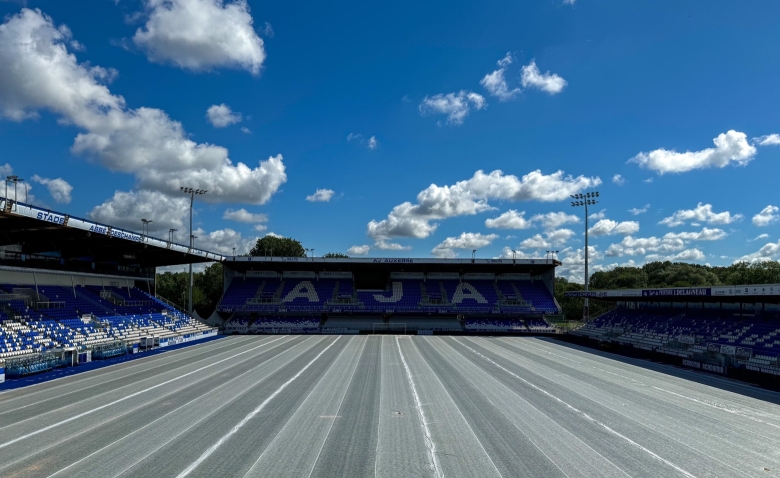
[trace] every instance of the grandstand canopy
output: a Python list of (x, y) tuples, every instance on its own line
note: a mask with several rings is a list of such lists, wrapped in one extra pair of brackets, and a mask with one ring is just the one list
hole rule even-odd
[(372, 271), (395, 272), (450, 272), (473, 273), (527, 273), (533, 275), (539, 275), (561, 265), (560, 261), (549, 259), (440, 259), (416, 258), (335, 258), (265, 257), (227, 257), (223, 264), (240, 273), (248, 270), (291, 271), (350, 271), (355, 273)]
[(74, 216), (0, 198), (0, 264), (17, 266), (72, 270), (91, 269), (97, 271), (95, 265), (111, 265), (126, 272), (141, 271), (161, 266), (218, 261), (223, 259), (222, 255), (142, 235), (138, 233), (83, 219)]
[(755, 284), (751, 285), (710, 286), (702, 287), (686, 287), (643, 289), (597, 290), (565, 292), (564, 297), (571, 297), (590, 298), (609, 301), (647, 302), (720, 302), (747, 303), (751, 302), (762, 303), (780, 303), (780, 284)]

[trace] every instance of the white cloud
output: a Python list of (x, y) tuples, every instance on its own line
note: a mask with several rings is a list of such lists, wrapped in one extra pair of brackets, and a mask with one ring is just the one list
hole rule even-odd
[(752, 141), (753, 143), (761, 146), (780, 145), (780, 134), (772, 134), (753, 138)]
[(615, 174), (612, 179), (612, 182), (618, 185), (622, 185), (626, 183), (626, 180), (619, 174)]
[(358, 141), (362, 140), (362, 134), (358, 133), (349, 133), (347, 136), (347, 141), (350, 142), (354, 141)]
[(551, 229), (556, 229), (563, 225), (570, 223), (578, 223), (580, 220), (578, 216), (564, 213), (565, 212), (550, 212), (550, 213), (534, 215), (532, 219), (535, 222), (540, 222), (544, 229), (550, 230)]
[(347, 253), (351, 255), (356, 255), (360, 256), (367, 255), (370, 249), (370, 245), (364, 245), (356, 246), (358, 245), (350, 247), (347, 251)]
[(651, 254), (645, 257), (645, 261), (647, 262), (662, 261), (660, 262), (668, 261), (672, 262), (685, 261), (700, 261), (705, 259), (706, 257), (704, 253), (698, 249), (695, 248), (691, 249), (687, 249), (675, 254), (669, 255)]
[(752, 239), (748, 240), (748, 242), (752, 242), (769, 238), (769, 234), (765, 233), (763, 233)]
[(269, 232), (265, 234), (266, 238), (267, 236), (279, 238), (283, 238), (284, 236), (277, 234), (273, 232)]
[(653, 179), (654, 178), (650, 177), (644, 180), (643, 181), (643, 182), (648, 184), (653, 183)]
[(602, 181), (598, 178), (564, 176), (563, 170), (546, 176), (537, 169), (519, 178), (513, 175), (505, 175), (500, 169), (487, 174), (480, 170), (470, 179), (458, 182), (454, 185), (440, 187), (434, 184), (419, 193), (417, 197), (417, 204), (406, 202), (394, 207), (386, 219), (379, 221), (372, 220), (368, 225), (368, 235), (373, 238), (407, 237), (426, 238), (439, 226), (431, 221), (457, 216), (472, 215), (493, 209), (487, 201), (492, 199), (515, 201), (531, 200), (544, 201), (560, 201), (582, 190), (599, 185)]
[(247, 254), (256, 243), (258, 237), (244, 238), (241, 233), (229, 228), (207, 232), (200, 228), (196, 228), (193, 233), (196, 237), (194, 241), (196, 248), (226, 255), (232, 255), (234, 246), (237, 255), (243, 254)]
[(619, 222), (608, 219), (602, 219), (589, 229), (589, 235), (596, 237), (619, 234), (626, 235), (630, 235), (636, 233), (639, 229), (639, 223), (635, 221), (629, 221)]
[(66, 204), (70, 203), (72, 198), (71, 195), (73, 188), (68, 182), (60, 178), (52, 179), (44, 178), (36, 174), (32, 178), (33, 181), (46, 186), (53, 199), (57, 202)]
[(425, 97), (419, 106), (419, 110), (423, 115), (434, 114), (443, 114), (447, 115), (447, 124), (454, 125), (461, 125), (472, 108), (477, 110), (484, 109), (487, 105), (484, 97), (476, 93), (465, 90), (461, 90), (456, 93), (440, 94)]
[(10, 175), (13, 173), (13, 169), (9, 163), (5, 163), (4, 165), (0, 163), (0, 177), (2, 177)]
[(642, 208), (632, 208), (627, 211), (634, 215), (638, 215), (647, 212), (650, 206), (651, 205), (647, 204)]
[(147, 23), (135, 32), (133, 42), (145, 52), (149, 60), (158, 63), (170, 63), (181, 68), (196, 71), (209, 71), (215, 68), (234, 68), (246, 70), (257, 75), (266, 57), (263, 40), (256, 33), (246, 0), (236, 0), (227, 4), (222, 0), (145, 0)]
[(606, 255), (612, 257), (643, 255), (654, 253), (656, 258), (646, 260), (668, 260), (666, 259), (656, 259), (659, 257), (673, 253), (683, 250), (689, 241), (712, 241), (724, 239), (727, 235), (725, 231), (716, 228), (712, 229), (704, 227), (701, 231), (695, 232), (667, 233), (661, 238), (656, 237), (640, 238), (635, 238), (631, 236), (627, 236), (618, 244), (611, 244), (606, 251)]
[(247, 134), (251, 134), (252, 132), (249, 128), (245, 127), (241, 127), (240, 130), (243, 133)]
[(590, 215), (589, 214), (588, 218), (594, 220), (600, 220), (605, 218), (606, 216), (605, 211), (606, 213), (606, 209), (603, 209), (598, 212)]
[(506, 67), (512, 63), (513, 59), (510, 53), (507, 53), (505, 57), (497, 62), (497, 63), (500, 68), (486, 75), (479, 83), (493, 96), (498, 97), (500, 101), (508, 101), (522, 92), (519, 88), (509, 89), (504, 75)]
[(367, 143), (367, 147), (371, 150), (373, 150), (377, 149), (378, 145), (378, 141), (377, 141), (375, 136), (371, 136), (368, 141)]
[(222, 128), (242, 121), (242, 115), (239, 113), (234, 113), (228, 105), (224, 104), (214, 105), (208, 108), (206, 115), (209, 122), (216, 128)]
[(381, 250), (392, 250), (396, 251), (405, 250), (411, 250), (411, 246), (404, 246), (398, 243), (396, 243), (380, 240), (375, 242), (374, 247)]
[(713, 212), (711, 204), (703, 204), (700, 202), (697, 207), (691, 210), (679, 210), (672, 215), (660, 221), (659, 223), (671, 227), (678, 226), (690, 221), (715, 225), (727, 225), (742, 219), (742, 214), (736, 214), (732, 215), (729, 211), (718, 213)]
[[(560, 251), (558, 258), (563, 264), (556, 269), (556, 276), (566, 277), (569, 280), (582, 283), (584, 276), (584, 267), (585, 259), (584, 248), (579, 248), (575, 249), (568, 247)], [(598, 250), (596, 246), (589, 246), (588, 250), (590, 274), (603, 269), (598, 263), (604, 256)]]
[(317, 189), (314, 194), (307, 196), (306, 200), (310, 202), (329, 202), (333, 195), (334, 195), (334, 191), (329, 189)]
[(441, 258), (450, 258), (459, 255), (453, 249), (478, 249), (487, 246), (500, 236), (493, 234), (484, 235), (480, 233), (469, 233), (463, 232), (459, 237), (449, 237), (439, 244), (431, 251), (432, 255)]
[(150, 235), (162, 238), (167, 238), (169, 229), (177, 229), (174, 239), (180, 242), (186, 242), (188, 238), (188, 226), (189, 200), (185, 197), (172, 198), (156, 191), (141, 190), (128, 192), (122, 191), (116, 191), (113, 196), (102, 204), (94, 207), (88, 214), (88, 218), (112, 226), (135, 231), (142, 231), (142, 219), (153, 221), (149, 226)]
[(87, 155), (109, 169), (134, 175), (141, 189), (160, 191), (178, 195), (180, 186), (209, 190), (202, 200), (214, 202), (225, 201), (264, 204), (287, 179), (281, 155), (271, 157), (253, 169), (242, 163), (232, 164), (226, 148), (206, 143), (198, 144), (191, 140), (181, 124), (173, 120), (162, 110), (151, 108), (130, 109), (126, 107), (124, 98), (112, 94), (104, 83), (112, 79), (117, 72), (79, 62), (67, 49), (70, 31), (63, 27), (55, 27), (51, 19), (38, 11), (23, 9), (20, 14), (10, 17), (0, 28), (0, 64), (8, 66), (0, 69), (0, 114), (17, 121), (37, 116), (39, 110), (46, 109), (60, 116), (60, 122), (71, 124), (85, 131), (77, 135), (72, 149), (74, 153)]
[(655, 171), (659, 174), (687, 172), (696, 169), (715, 167), (722, 168), (733, 162), (739, 165), (746, 165), (756, 155), (756, 148), (748, 143), (746, 133), (730, 130), (726, 133), (722, 133), (714, 139), (715, 147), (693, 152), (689, 151), (682, 153), (673, 150), (659, 149), (646, 153), (640, 153), (628, 161), (636, 163), (645, 168)]
[(705, 227), (700, 232), (691, 232), (667, 233), (664, 238), (688, 240), (699, 241), (708, 241), (721, 240), (727, 236), (726, 232), (717, 228), (710, 229)]
[(776, 242), (770, 242), (761, 247), (758, 251), (743, 256), (734, 261), (735, 263), (740, 262), (748, 262), (752, 263), (761, 262), (772, 260), (777, 260), (780, 255), (780, 241)]
[(351, 133), (347, 135), (347, 141), (365, 145), (368, 149), (373, 150), (377, 149), (379, 146), (378, 140), (373, 135), (366, 140), (362, 134), (358, 133)]
[(265, 22), (262, 30), (263, 34), (264, 35), (270, 38), (272, 38), (276, 35), (273, 29), (271, 24), (269, 22)]
[(267, 222), (268, 218), (266, 214), (251, 213), (245, 209), (243, 208), (237, 210), (229, 209), (226, 210), (223, 215), (223, 219), (252, 224), (257, 223)]
[(532, 87), (540, 89), (550, 94), (556, 94), (562, 91), (567, 84), (566, 80), (556, 74), (552, 74), (549, 72), (541, 73), (533, 59), (529, 64), (522, 67), (522, 71), (521, 80), (523, 87), (528, 88)]
[(558, 230), (545, 231), (544, 236), (541, 234), (537, 234), (520, 242), (519, 248), (524, 249), (548, 248), (562, 245), (575, 235), (574, 231), (567, 229), (556, 229)]
[(524, 218), (525, 211), (519, 212), (515, 210), (509, 210), (495, 218), (490, 218), (485, 220), (485, 226), (489, 228), (508, 229), (527, 229), (533, 226), (533, 222)]
[(268, 227), (266, 225), (262, 224), (256, 224), (253, 226), (253, 230), (260, 232), (267, 230)]
[(778, 213), (780, 209), (776, 206), (769, 205), (757, 214), (753, 216), (752, 221), (754, 225), (761, 227), (766, 226), (777, 221), (780, 216)]

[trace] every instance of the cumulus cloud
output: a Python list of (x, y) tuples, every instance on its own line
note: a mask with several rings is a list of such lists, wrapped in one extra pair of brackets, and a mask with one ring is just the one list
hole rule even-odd
[(538, 214), (533, 216), (532, 221), (541, 223), (542, 227), (546, 229), (556, 229), (563, 225), (570, 223), (578, 223), (580, 220), (578, 216), (564, 213), (565, 212), (550, 212), (545, 214)]
[(690, 221), (701, 223), (705, 223), (713, 225), (727, 225), (742, 219), (742, 214), (732, 214), (727, 211), (719, 213), (713, 212), (711, 204), (703, 204), (699, 202), (696, 208), (689, 210), (679, 210), (672, 215), (660, 221), (659, 223), (671, 227), (678, 226)]
[(449, 237), (435, 247), (431, 252), (435, 257), (444, 258), (450, 258), (455, 257), (459, 254), (454, 249), (478, 249), (487, 246), (500, 236), (493, 234), (484, 235), (480, 233), (469, 233), (463, 232), (459, 237)]
[(722, 168), (733, 162), (739, 165), (745, 165), (752, 160), (756, 153), (756, 148), (749, 143), (745, 133), (730, 130), (726, 133), (722, 133), (714, 139), (715, 147), (693, 152), (689, 151), (682, 153), (673, 150), (659, 149), (646, 153), (640, 153), (628, 161), (638, 164), (642, 167), (655, 171), (659, 174), (687, 172), (696, 169), (716, 167)]
[(383, 240), (379, 240), (375, 242), (374, 247), (381, 250), (389, 250), (396, 251), (405, 250), (409, 250), (412, 248), (409, 246), (404, 246), (398, 243), (391, 242)]
[(224, 104), (214, 105), (208, 108), (206, 115), (209, 122), (216, 128), (223, 128), (242, 121), (242, 115), (239, 113), (234, 113), (228, 105)]
[(461, 125), (470, 112), (472, 108), (476, 110), (484, 109), (487, 105), (483, 96), (473, 92), (465, 90), (461, 90), (456, 93), (440, 94), (425, 97), (419, 107), (420, 114), (427, 115), (442, 114), (447, 115), (447, 124), (452, 125)]
[(267, 222), (268, 218), (266, 214), (251, 213), (245, 209), (243, 208), (237, 210), (229, 209), (226, 210), (223, 215), (223, 219), (252, 224), (259, 223)]
[(761, 227), (766, 226), (777, 221), (780, 216), (778, 213), (780, 209), (776, 206), (769, 205), (757, 214), (753, 216), (752, 221), (754, 225)]
[(780, 134), (772, 134), (753, 138), (752, 141), (753, 143), (761, 146), (780, 145)]
[(370, 246), (368, 245), (357, 245), (350, 247), (347, 251), (348, 254), (362, 256), (367, 255), (370, 250)]
[(266, 56), (263, 40), (256, 33), (246, 0), (237, 0), (227, 3), (222, 0), (144, 0), (146, 24), (136, 31), (132, 41), (145, 52), (149, 60), (158, 63), (169, 63), (181, 68), (196, 71), (208, 71), (218, 68), (236, 68), (258, 74)]
[(600, 220), (605, 218), (606, 216), (605, 211), (606, 213), (606, 209), (603, 209), (596, 213), (594, 213), (589, 215), (588, 218), (594, 220)]
[(177, 197), (173, 198), (156, 191), (141, 190), (128, 192), (122, 191), (116, 191), (112, 197), (94, 208), (88, 213), (88, 218), (101, 223), (134, 231), (142, 230), (141, 218), (153, 221), (149, 226), (149, 234), (156, 237), (167, 238), (169, 229), (177, 229), (174, 238), (180, 242), (188, 242), (188, 228), (189, 199), (185, 197)]
[(196, 228), (193, 233), (196, 239), (194, 239), (196, 248), (226, 255), (232, 255), (234, 246), (237, 255), (247, 254), (256, 243), (258, 238), (256, 237), (250, 237), (246, 238), (239, 232), (229, 228), (207, 232), (200, 228)]
[(368, 149), (373, 150), (377, 149), (378, 146), (378, 142), (375, 136), (371, 136), (367, 141), (367, 145)]
[(533, 59), (529, 64), (522, 67), (521, 80), (522, 86), (526, 88), (537, 88), (550, 94), (556, 94), (561, 92), (567, 84), (566, 80), (556, 74), (551, 74), (549, 71), (542, 74)]
[(599, 185), (601, 181), (598, 177), (590, 178), (583, 176), (564, 176), (563, 170), (546, 176), (538, 170), (529, 173), (520, 178), (513, 175), (505, 175), (500, 169), (487, 174), (480, 170), (470, 179), (459, 182), (451, 186), (438, 186), (433, 184), (418, 194), (416, 204), (406, 202), (394, 207), (386, 219), (380, 221), (372, 220), (368, 225), (368, 236), (377, 239), (396, 237), (426, 238), (438, 227), (433, 221), (457, 216), (472, 215), (492, 209), (487, 200), (525, 201), (529, 200), (546, 201), (560, 201), (582, 190)]
[(274, 156), (252, 168), (242, 163), (232, 164), (226, 148), (206, 143), (198, 144), (191, 140), (180, 123), (173, 120), (162, 110), (144, 107), (133, 109), (127, 107), (124, 98), (111, 93), (105, 84), (117, 74), (113, 71), (79, 62), (66, 48), (71, 32), (65, 27), (56, 27), (51, 18), (36, 10), (23, 9), (0, 26), (0, 64), (7, 66), (0, 69), (0, 115), (19, 121), (36, 116), (39, 110), (46, 109), (60, 116), (62, 122), (71, 124), (84, 131), (76, 136), (72, 149), (73, 153), (86, 155), (109, 169), (134, 175), (141, 189), (178, 194), (181, 186), (209, 190), (202, 200), (214, 202), (227, 201), (265, 204), (287, 179), (281, 155)]
[(638, 215), (647, 212), (650, 206), (651, 205), (647, 204), (642, 208), (632, 208), (627, 211), (634, 215)]
[(519, 246), (522, 249), (529, 249), (548, 248), (562, 245), (575, 235), (574, 231), (567, 229), (558, 229), (544, 232), (544, 235), (540, 234), (535, 235), (522, 241)]
[(485, 226), (489, 228), (508, 229), (525, 229), (533, 227), (533, 222), (524, 218), (525, 211), (519, 212), (515, 210), (509, 210), (495, 218), (486, 219)]
[(493, 96), (498, 97), (500, 101), (507, 101), (515, 97), (521, 92), (520, 88), (516, 88), (510, 89), (504, 76), (506, 67), (510, 65), (513, 61), (511, 54), (507, 53), (505, 57), (497, 62), (499, 68), (491, 73), (487, 74), (479, 83)]
[(46, 186), (53, 199), (57, 202), (66, 204), (70, 203), (72, 198), (71, 195), (73, 188), (68, 182), (60, 178), (52, 179), (44, 178), (36, 174), (32, 178), (33, 181)]
[(13, 169), (11, 165), (8, 163), (4, 163), (6, 164), (0, 164), (0, 176), (7, 176), (12, 174), (13, 173)]
[(625, 184), (626, 180), (619, 174), (615, 174), (612, 179), (612, 182), (618, 185), (622, 185)]
[(675, 254), (669, 255), (651, 254), (645, 257), (646, 262), (662, 261), (660, 262), (668, 261), (673, 262), (688, 261), (692, 262), (704, 260), (706, 257), (704, 253), (698, 249), (694, 248), (692, 249), (687, 249)]
[(306, 200), (310, 202), (329, 202), (333, 195), (334, 195), (334, 191), (329, 189), (317, 189), (314, 194), (307, 196)]
[(636, 238), (631, 236), (624, 237), (620, 244), (611, 244), (606, 251), (606, 256), (628, 256), (643, 255), (654, 253), (658, 256), (671, 254), (683, 250), (690, 241), (711, 241), (720, 240), (726, 237), (727, 233), (720, 229), (714, 228), (712, 229), (704, 227), (701, 231), (695, 232), (668, 233), (661, 237)]
[(776, 242), (770, 242), (761, 247), (758, 251), (743, 256), (734, 261), (735, 263), (742, 262), (748, 262), (752, 263), (776, 260), (780, 257), (780, 241)]
[[(565, 277), (569, 280), (580, 283), (583, 282), (584, 275), (585, 253), (584, 248), (579, 248), (575, 249), (568, 247), (560, 251), (558, 258), (563, 264), (556, 269), (556, 276)], [(589, 246), (588, 251), (590, 274), (603, 269), (598, 262), (604, 258), (603, 254), (599, 252), (597, 246)]]
[(639, 229), (639, 223), (635, 221), (629, 221), (619, 222), (608, 219), (601, 219), (593, 226), (588, 231), (591, 236), (596, 237), (619, 234), (624, 235), (630, 235), (636, 233)]

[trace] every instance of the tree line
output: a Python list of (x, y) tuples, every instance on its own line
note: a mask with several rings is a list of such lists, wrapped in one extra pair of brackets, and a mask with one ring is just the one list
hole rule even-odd
[[(733, 264), (729, 266), (715, 266), (667, 262), (650, 262), (640, 267), (617, 267), (609, 271), (600, 271), (591, 275), (589, 289), (594, 290), (663, 288), (668, 287), (701, 287), (708, 286), (754, 284), (780, 283), (780, 264), (776, 261), (769, 261), (750, 264), (745, 262)], [(564, 292), (584, 290), (583, 284), (571, 282), (562, 277), (555, 277), (555, 297), (568, 318), (582, 317), (583, 299), (577, 298), (564, 298)], [(594, 300), (590, 300), (591, 316), (598, 315), (600, 311), (610, 307), (611, 303)]]

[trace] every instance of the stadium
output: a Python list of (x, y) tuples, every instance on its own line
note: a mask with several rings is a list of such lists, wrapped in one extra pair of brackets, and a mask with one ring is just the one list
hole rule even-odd
[[(609, 311), (575, 326), (564, 318), (553, 292), (557, 259), (358, 259), (262, 256), (227, 257), (2, 198), (1, 202), (0, 303), (4, 384), (0, 385), (0, 476), (738, 476), (774, 476), (780, 464), (777, 378), (780, 374), (780, 285), (730, 287), (602, 290), (566, 294), (611, 303)], [(155, 267), (208, 261), (223, 263), (223, 295), (214, 314), (204, 320), (175, 307), (155, 294)]]

